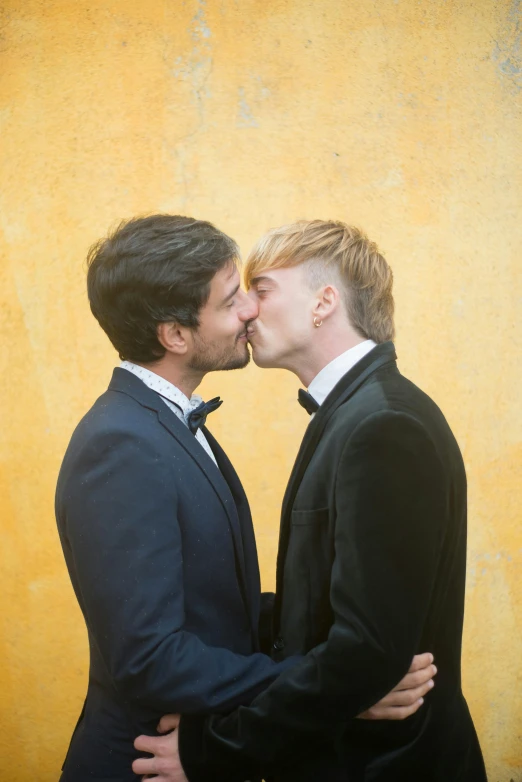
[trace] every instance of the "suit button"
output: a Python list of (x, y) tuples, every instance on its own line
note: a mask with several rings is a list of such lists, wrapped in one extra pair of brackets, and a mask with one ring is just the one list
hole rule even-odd
[(278, 636), (275, 640), (273, 644), (273, 649), (278, 652), (283, 650), (285, 646), (285, 643), (282, 637)]

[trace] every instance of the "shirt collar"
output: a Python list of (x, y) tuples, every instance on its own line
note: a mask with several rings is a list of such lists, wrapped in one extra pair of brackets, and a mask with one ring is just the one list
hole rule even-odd
[(338, 356), (323, 368), (310, 383), (308, 391), (320, 406), (342, 377), (359, 361), (377, 345), (373, 340), (367, 340), (360, 343)]
[(180, 389), (159, 375), (146, 368), (128, 361), (122, 361), (120, 367), (132, 373), (145, 383), (146, 386), (180, 408), (184, 416), (186, 416), (199, 405), (203, 402), (202, 397), (193, 394), (190, 400)]

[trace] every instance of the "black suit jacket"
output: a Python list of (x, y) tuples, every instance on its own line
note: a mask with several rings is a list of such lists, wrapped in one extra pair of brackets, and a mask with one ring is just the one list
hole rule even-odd
[[(352, 782), (483, 782), (485, 773), (477, 738), (461, 688), (460, 662), (464, 599), (466, 544), (466, 478), (460, 450), (442, 414), (433, 401), (398, 372), (392, 343), (377, 346), (340, 380), (309, 425), (294, 466), (283, 503), (274, 616), (274, 652), (278, 660), (295, 653), (307, 653), (304, 661), (284, 674), (252, 703), (228, 716), (208, 719), (203, 733), (188, 720), (181, 720), (180, 754), (190, 782), (244, 778), (261, 771), (285, 782), (348, 780)], [(435, 688), (417, 714), (402, 722), (369, 722), (353, 719), (391, 690), (407, 671), (415, 653), (432, 650), (439, 670)]]
[(87, 698), (64, 765), (63, 780), (74, 782), (111, 779), (136, 781), (130, 765), (137, 754), (132, 743), (139, 733), (154, 734), (159, 717), (170, 711), (192, 715), (226, 711), (249, 700), (273, 680), (282, 667), (260, 652), (258, 629), (261, 608), (259, 575), (255, 542), (247, 499), (232, 465), (209, 431), (204, 431), (219, 464), (219, 470), (185, 425), (169, 410), (160, 397), (125, 369), (116, 369), (108, 391), (100, 397), (75, 430), (63, 461), (56, 491), (56, 513), (60, 537), (71, 580), (87, 626), (90, 650), (90, 668)]

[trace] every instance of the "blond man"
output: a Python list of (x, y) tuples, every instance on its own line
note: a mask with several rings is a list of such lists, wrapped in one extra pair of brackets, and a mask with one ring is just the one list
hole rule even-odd
[[(136, 742), (139, 748), (157, 753), (142, 770), (159, 772), (162, 779), (202, 782), (249, 779), (263, 775), (279, 782), (396, 781), (405, 782), (482, 782), (486, 779), (480, 747), (462, 690), (460, 666), (466, 555), (466, 476), (459, 447), (441, 411), (429, 397), (399, 373), (396, 362), (391, 268), (377, 248), (361, 231), (339, 222), (310, 221), (270, 231), (253, 250), (246, 266), (246, 286), (260, 313), (247, 329), (256, 364), (292, 371), (309, 391), (300, 390), (298, 399), (311, 417), (283, 501), (273, 625), (273, 658), (278, 661), (299, 653), (304, 660), (283, 674), (251, 703), (227, 716), (211, 716), (204, 724), (182, 717), (177, 731), (159, 744)], [(404, 675), (414, 654), (425, 648), (433, 652), (439, 666), (438, 683), (422, 708), (404, 722), (361, 721), (354, 718), (382, 697)], [(177, 723), (165, 719), (163, 730)], [(179, 759), (175, 754), (179, 734)]]

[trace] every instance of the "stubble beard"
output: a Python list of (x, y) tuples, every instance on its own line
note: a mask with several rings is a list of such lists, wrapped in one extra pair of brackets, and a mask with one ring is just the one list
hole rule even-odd
[(202, 341), (198, 340), (198, 348), (197, 352), (193, 357), (190, 363), (191, 369), (201, 372), (222, 371), (241, 369), (247, 366), (251, 359), (248, 344), (245, 343), (243, 355), (238, 352), (238, 338), (237, 338), (233, 349), (228, 349), (221, 352), (210, 347)]

